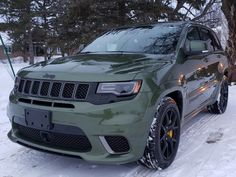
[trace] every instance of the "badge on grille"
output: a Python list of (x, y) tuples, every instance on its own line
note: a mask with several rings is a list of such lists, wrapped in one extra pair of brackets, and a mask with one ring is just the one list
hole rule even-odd
[(43, 77), (44, 78), (53, 79), (57, 76), (50, 74), (46, 73)]

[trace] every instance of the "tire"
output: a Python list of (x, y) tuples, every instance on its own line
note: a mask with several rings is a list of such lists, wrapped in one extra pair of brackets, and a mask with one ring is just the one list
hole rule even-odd
[(161, 102), (158, 107), (156, 112), (149, 132), (149, 136), (147, 140), (147, 144), (143, 156), (139, 161), (140, 164), (147, 167), (151, 169), (159, 170), (160, 169), (164, 169), (170, 166), (174, 160), (178, 149), (180, 137), (180, 115), (179, 110), (176, 103), (173, 99), (169, 97), (165, 97)]
[(226, 110), (228, 103), (228, 79), (225, 75), (224, 77), (220, 87), (220, 91), (218, 97), (217, 96), (217, 101), (213, 104), (207, 107), (209, 112), (213, 114), (223, 114)]

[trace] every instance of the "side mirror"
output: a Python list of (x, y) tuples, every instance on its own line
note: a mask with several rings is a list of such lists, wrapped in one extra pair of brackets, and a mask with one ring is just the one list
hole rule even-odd
[(185, 47), (185, 52), (186, 56), (199, 55), (206, 53), (208, 53), (209, 52), (207, 46), (206, 42), (201, 40), (195, 40), (191, 41), (188, 41)]

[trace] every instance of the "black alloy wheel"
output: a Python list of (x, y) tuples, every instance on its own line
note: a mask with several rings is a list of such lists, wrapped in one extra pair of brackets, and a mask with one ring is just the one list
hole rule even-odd
[(179, 134), (179, 128), (178, 123), (176, 110), (173, 108), (171, 108), (166, 112), (165, 117), (162, 122), (160, 134), (160, 146), (162, 154), (162, 155), (166, 160), (169, 159), (175, 154), (176, 148), (178, 146), (177, 141)]
[(220, 91), (216, 102), (213, 104), (209, 106), (208, 107), (208, 111), (213, 114), (222, 114), (226, 111), (228, 103), (228, 96), (229, 92), (228, 83), (228, 79), (225, 75), (224, 78), (222, 82), (220, 87)]
[(176, 103), (173, 99), (169, 97), (165, 97), (162, 101), (158, 106), (157, 111), (154, 116), (152, 124), (149, 132), (149, 136), (147, 140), (147, 144), (144, 153), (143, 157), (139, 161), (139, 163), (149, 168), (158, 170), (159, 169), (164, 169), (170, 166), (174, 160), (178, 149), (180, 137), (180, 121), (181, 123), (179, 109)]

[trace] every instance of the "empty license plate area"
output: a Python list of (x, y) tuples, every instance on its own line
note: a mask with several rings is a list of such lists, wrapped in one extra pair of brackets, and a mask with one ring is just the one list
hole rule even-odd
[(52, 124), (53, 126), (51, 119), (51, 112), (49, 111), (37, 109), (25, 109), (25, 121), (27, 126), (30, 127), (35, 128), (41, 130), (48, 130), (52, 129)]

